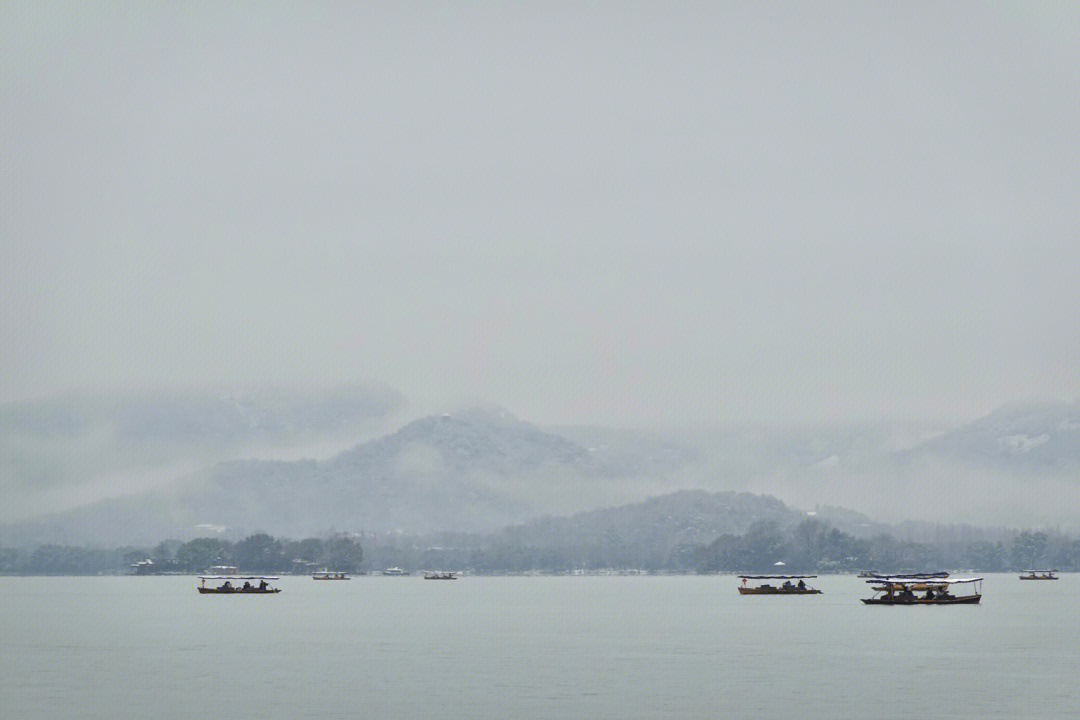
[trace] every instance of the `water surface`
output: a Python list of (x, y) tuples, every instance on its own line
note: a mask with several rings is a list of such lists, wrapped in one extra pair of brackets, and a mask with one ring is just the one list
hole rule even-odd
[(797, 597), (738, 596), (734, 577), (464, 577), (451, 583), (373, 576), (333, 583), (285, 576), (278, 596), (200, 596), (191, 577), (0, 578), (0, 695), (4, 717), (187, 718), (202, 712), (216, 717), (417, 718), (666, 718), (791, 716), (821, 718), (881, 716), (882, 703), (903, 703), (902, 717), (1077, 717), (1080, 638), (1077, 622), (1079, 578), (1066, 574), (1059, 582), (1021, 582), (1013, 574), (987, 576), (982, 605), (942, 607), (866, 607), (865, 583), (852, 577), (821, 577), (816, 583), (824, 595)]

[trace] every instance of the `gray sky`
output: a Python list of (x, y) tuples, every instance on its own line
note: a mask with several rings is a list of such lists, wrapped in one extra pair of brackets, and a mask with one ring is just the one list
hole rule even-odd
[(0, 243), (0, 401), (82, 389), (380, 381), (425, 406), (483, 397), (533, 421), (619, 424), (973, 417), (1011, 400), (1077, 398), (1080, 386), (1080, 5), (1073, 3), (414, 3), (168, 4), (5, 3), (0, 11)]

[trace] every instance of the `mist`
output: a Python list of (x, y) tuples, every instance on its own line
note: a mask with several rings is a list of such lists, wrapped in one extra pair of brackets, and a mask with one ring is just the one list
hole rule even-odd
[(0, 192), (2, 400), (28, 400), (71, 391), (181, 390), (271, 383), (383, 382), (429, 410), (473, 396), (492, 400), (537, 423), (628, 425), (806, 423), (892, 419), (969, 421), (1007, 402), (1078, 397), (1078, 357), (1080, 174), (1078, 20), (1074, 7), (1051, 3), (909, 3), (879, 7), (843, 2), (808, 5), (407, 3), (382, 6), (41, 4), (4, 10)]

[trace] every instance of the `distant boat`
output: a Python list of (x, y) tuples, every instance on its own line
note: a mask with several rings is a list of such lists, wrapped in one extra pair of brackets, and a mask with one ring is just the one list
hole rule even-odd
[(410, 572), (399, 567), (390, 567), (382, 571), (382, 574), (386, 576), (408, 576)]
[[(740, 595), (804, 595), (823, 594), (820, 590), (813, 588), (806, 584), (804, 580), (816, 578), (816, 575), (740, 575), (741, 585), (737, 588)], [(754, 586), (748, 585), (747, 580), (762, 580), (767, 582)], [(784, 581), (775, 585), (768, 581)], [(793, 583), (793, 579), (799, 582)]]
[(350, 578), (347, 573), (334, 571), (323, 570), (313, 573), (312, 578), (315, 580), (349, 580)]
[(1057, 580), (1060, 578), (1055, 574), (1057, 570), (1028, 570), (1019, 576), (1019, 580)]
[(453, 572), (426, 571), (424, 575), (424, 580), (456, 580), (456, 574)]
[[(871, 587), (875, 594), (870, 598), (860, 599), (865, 605), (935, 605), (976, 604), (980, 602), (983, 577), (954, 579), (936, 578), (914, 578), (910, 576), (894, 576), (870, 579), (866, 582), (879, 584)], [(968, 592), (957, 595), (952, 593), (954, 588), (966, 588)]]
[[(271, 580), (278, 580), (277, 576), (247, 576), (225, 575), (199, 575), (200, 583), (197, 587), (199, 594), (278, 594), (281, 590), (272, 586), (266, 581)], [(224, 581), (221, 585), (206, 587), (206, 580), (215, 581)], [(251, 581), (259, 581), (258, 585), (253, 585)], [(238, 584), (240, 580), (244, 581), (243, 585)]]

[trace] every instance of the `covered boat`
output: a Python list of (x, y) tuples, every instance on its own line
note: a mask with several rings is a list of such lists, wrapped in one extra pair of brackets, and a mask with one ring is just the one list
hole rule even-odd
[[(804, 595), (821, 594), (820, 590), (810, 587), (804, 580), (816, 578), (816, 575), (740, 575), (741, 583), (737, 591), (743, 595)], [(747, 583), (751, 581), (765, 581), (754, 585)]]
[[(270, 585), (267, 581), (278, 580), (278, 576), (247, 576), (225, 575), (199, 575), (200, 583), (197, 587), (199, 594), (274, 594), (279, 593), (280, 589)], [(206, 586), (207, 581), (225, 581), (219, 585)]]
[(349, 580), (350, 578), (346, 572), (323, 570), (313, 573), (312, 578), (315, 580)]
[(455, 572), (431, 571), (426, 571), (424, 574), (424, 580), (457, 580)]
[(1055, 574), (1057, 570), (1025, 570), (1018, 578), (1022, 580), (1057, 580), (1060, 578)]
[(892, 576), (881, 578), (876, 578), (866, 581), (875, 584), (872, 588), (874, 592), (873, 597), (861, 599), (864, 604), (873, 605), (935, 605), (976, 604), (980, 602), (983, 577), (969, 578), (919, 578), (908, 576)]

